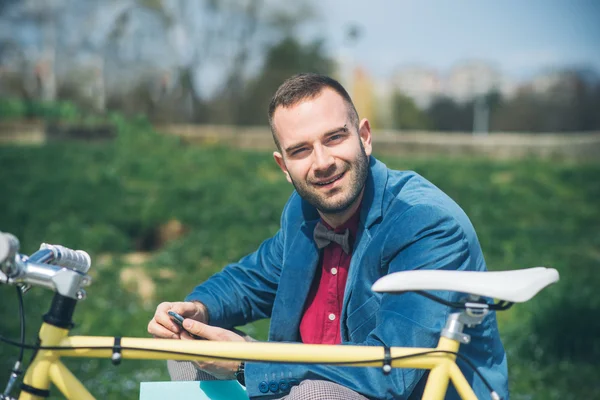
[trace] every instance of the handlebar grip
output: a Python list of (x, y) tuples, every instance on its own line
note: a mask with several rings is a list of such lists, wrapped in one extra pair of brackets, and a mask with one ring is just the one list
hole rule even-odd
[(43, 243), (39, 249), (50, 249), (54, 254), (54, 259), (53, 264), (72, 269), (86, 274), (91, 265), (91, 259), (88, 253), (82, 250), (73, 250), (60, 245), (54, 245)]

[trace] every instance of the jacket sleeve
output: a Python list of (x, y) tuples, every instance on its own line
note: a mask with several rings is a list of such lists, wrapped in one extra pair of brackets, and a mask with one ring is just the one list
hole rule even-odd
[(284, 232), (285, 219), (282, 217), (281, 229), (272, 237), (264, 241), (255, 252), (243, 258), (239, 262), (227, 265), (223, 270), (196, 287), (184, 300), (188, 301), (200, 301), (207, 307), (209, 314), (209, 321), (211, 325), (229, 329), (260, 319), (270, 317), (283, 262)]
[[(382, 265), (387, 265), (389, 273), (406, 270), (425, 269), (444, 269), (455, 270), (470, 269), (469, 245), (458, 222), (447, 212), (437, 207), (427, 206), (414, 206), (395, 218), (383, 242)], [(395, 369), (386, 377), (380, 367), (342, 367), (318, 365), (290, 364), (247, 363), (245, 372), (248, 395), (252, 396), (274, 395), (268, 388), (269, 382), (293, 379), (299, 380), (314, 379), (333, 381), (373, 399), (391, 399), (408, 398), (423, 375), (423, 370)], [(363, 336), (365, 341), (343, 343), (355, 345), (417, 347), (436, 347), (439, 336), (449, 312), (448, 308), (414, 293), (409, 293), (401, 295), (382, 294), (379, 305), (374, 315), (375, 320), (374, 328)], [(448, 299), (453, 295), (447, 292), (436, 292), (438, 296)], [(380, 266), (362, 265), (361, 268), (379, 268)]]

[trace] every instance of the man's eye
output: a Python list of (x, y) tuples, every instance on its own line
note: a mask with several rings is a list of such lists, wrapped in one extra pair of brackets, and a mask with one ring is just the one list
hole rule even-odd
[(342, 135), (336, 134), (337, 135), (333, 135), (329, 137), (329, 141), (334, 141), (338, 140), (342, 138)]
[(301, 148), (301, 149), (294, 150), (292, 153), (292, 156), (300, 155), (301, 154), (305, 151), (307, 150), (305, 148)]

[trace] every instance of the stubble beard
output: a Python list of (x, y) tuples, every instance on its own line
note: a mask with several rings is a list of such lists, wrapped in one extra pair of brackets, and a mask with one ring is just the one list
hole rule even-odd
[(334, 203), (329, 202), (324, 196), (315, 191), (310, 188), (310, 184), (305, 182), (299, 183), (291, 177), (293, 185), (300, 196), (323, 214), (338, 214), (343, 212), (352, 206), (360, 195), (365, 185), (368, 172), (369, 159), (365, 152), (362, 142), (360, 142), (360, 149), (359, 156), (356, 162), (350, 164), (350, 168), (345, 171), (345, 174), (355, 172), (350, 182), (348, 194)]

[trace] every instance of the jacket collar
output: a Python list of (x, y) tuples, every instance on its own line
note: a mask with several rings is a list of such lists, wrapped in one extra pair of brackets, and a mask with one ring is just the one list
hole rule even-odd
[(381, 218), (383, 211), (383, 201), (387, 183), (388, 175), (387, 166), (372, 156), (370, 158), (370, 169), (365, 186), (361, 208), (361, 221), (367, 230), (369, 228)]

